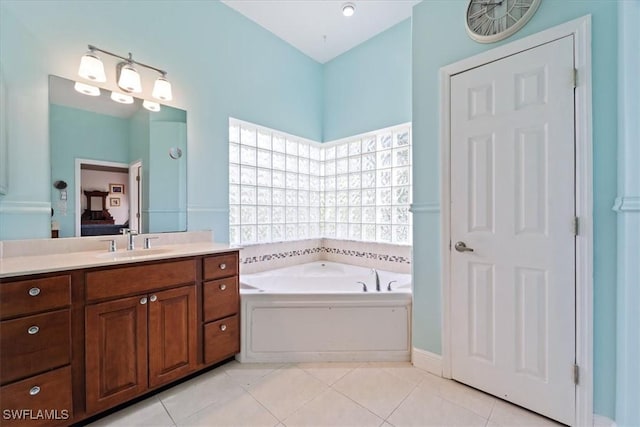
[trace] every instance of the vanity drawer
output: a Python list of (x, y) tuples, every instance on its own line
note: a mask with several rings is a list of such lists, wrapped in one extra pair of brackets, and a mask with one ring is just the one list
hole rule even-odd
[(86, 297), (88, 301), (124, 296), (142, 293), (155, 289), (191, 283), (196, 280), (196, 261), (192, 259), (181, 261), (173, 261), (149, 265), (141, 265), (89, 272), (86, 276)]
[(49, 313), (29, 316), (0, 322), (0, 380), (2, 384), (65, 365), (70, 363), (70, 310), (66, 309)]
[(233, 276), (238, 274), (238, 253), (232, 253), (228, 254), (225, 254), (204, 258), (204, 279), (207, 280)]
[(222, 279), (213, 281), (205, 282), (203, 287), (204, 301), (204, 320), (209, 321), (218, 319), (238, 313), (239, 304), (238, 283), (238, 276)]
[(0, 319), (4, 319), (21, 315), (33, 313), (62, 307), (69, 306), (71, 302), (71, 282), (70, 275), (57, 276), (38, 279), (26, 280), (0, 284)]
[(234, 355), (240, 351), (239, 322), (238, 314), (218, 321), (209, 323), (204, 325), (204, 359), (205, 363), (214, 363)]
[[(0, 387), (0, 406), (3, 426), (28, 426), (65, 425), (69, 424), (68, 420), (72, 417), (72, 383), (70, 367), (65, 367), (9, 385)], [(14, 410), (14, 414), (22, 414), (27, 419), (18, 419), (18, 417), (5, 417), (6, 411)], [(43, 415), (36, 419), (38, 414)]]

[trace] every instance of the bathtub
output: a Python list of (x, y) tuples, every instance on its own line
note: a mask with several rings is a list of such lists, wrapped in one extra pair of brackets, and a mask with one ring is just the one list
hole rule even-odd
[(241, 352), (236, 358), (241, 362), (390, 361), (410, 361), (411, 309), (411, 275), (377, 270), (381, 290), (376, 290), (375, 274), (372, 269), (325, 261), (320, 261), (253, 274), (241, 274), (240, 279), (241, 313)]

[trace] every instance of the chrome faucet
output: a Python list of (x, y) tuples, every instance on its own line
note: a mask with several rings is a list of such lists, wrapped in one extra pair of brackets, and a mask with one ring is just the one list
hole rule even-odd
[(372, 270), (375, 275), (375, 277), (376, 291), (380, 292), (379, 291), (381, 290), (380, 285), (380, 280), (379, 275), (376, 269), (375, 268), (373, 269)]
[(127, 236), (128, 241), (127, 242), (127, 250), (131, 251), (135, 249), (134, 242), (134, 236), (139, 234), (136, 230), (133, 230), (128, 228), (124, 228), (119, 231), (124, 235)]

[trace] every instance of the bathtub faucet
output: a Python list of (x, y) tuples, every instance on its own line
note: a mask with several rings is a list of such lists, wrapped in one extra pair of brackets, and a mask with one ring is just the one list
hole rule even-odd
[(375, 277), (376, 291), (380, 292), (379, 291), (381, 290), (380, 286), (380, 282), (379, 275), (376, 269), (375, 268), (373, 269), (372, 270), (375, 275)]
[(362, 284), (363, 288), (363, 292), (367, 292), (368, 291), (367, 287), (365, 283), (361, 281), (359, 281), (356, 283)]

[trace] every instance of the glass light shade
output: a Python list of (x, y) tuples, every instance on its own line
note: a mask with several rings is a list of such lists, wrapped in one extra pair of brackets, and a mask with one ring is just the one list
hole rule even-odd
[(94, 52), (90, 51), (82, 56), (78, 74), (82, 77), (86, 79), (98, 82), (106, 82), (106, 75), (104, 70), (104, 66), (102, 62), (98, 56)]
[(160, 104), (157, 103), (152, 101), (146, 100), (144, 100), (143, 103), (143, 107), (150, 111), (157, 112), (161, 110)]
[(91, 96), (100, 96), (100, 89), (97, 87), (79, 82), (75, 82), (74, 87), (75, 90), (83, 94)]
[(160, 76), (155, 82), (154, 87), (152, 92), (152, 96), (157, 99), (164, 101), (172, 100), (172, 95), (171, 84), (164, 76)]
[(111, 99), (116, 102), (124, 104), (131, 104), (135, 101), (134, 100), (132, 96), (116, 92), (112, 92), (111, 95)]
[(141, 83), (141, 79), (139, 74), (135, 68), (131, 64), (125, 63), (121, 63), (118, 67), (119, 69), (118, 86), (124, 90), (128, 92), (139, 93), (142, 91)]

